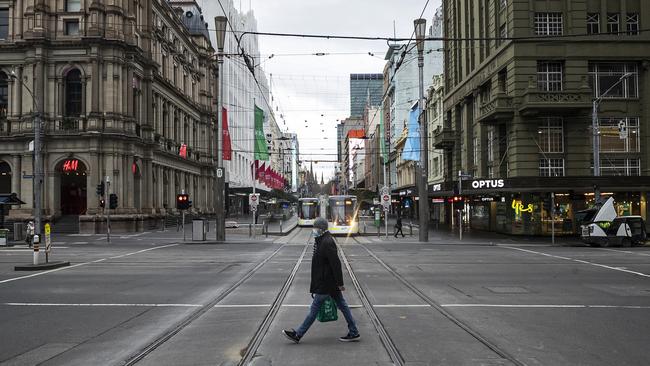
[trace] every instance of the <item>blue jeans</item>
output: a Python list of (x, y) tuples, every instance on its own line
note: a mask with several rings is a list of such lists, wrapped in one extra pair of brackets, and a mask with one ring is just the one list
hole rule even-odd
[[(301, 337), (305, 334), (316, 319), (320, 308), (322, 304), (330, 295), (317, 294), (313, 294), (313, 299), (309, 313), (300, 327), (296, 331), (297, 335)], [(341, 292), (340, 291), (332, 295), (332, 297), (343, 314), (346, 320), (348, 327), (348, 331), (350, 335), (357, 335), (358, 331), (354, 319), (348, 306)]]

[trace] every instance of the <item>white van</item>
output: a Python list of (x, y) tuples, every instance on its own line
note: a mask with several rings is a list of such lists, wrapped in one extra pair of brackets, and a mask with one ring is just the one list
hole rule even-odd
[(581, 237), (584, 242), (593, 246), (612, 246), (617, 245), (629, 247), (629, 246), (643, 244), (647, 237), (644, 219), (640, 216), (623, 216), (617, 217), (616, 211), (614, 205), (614, 199), (610, 197), (602, 206), (588, 210), (579, 212), (584, 215), (583, 222), (581, 226)]

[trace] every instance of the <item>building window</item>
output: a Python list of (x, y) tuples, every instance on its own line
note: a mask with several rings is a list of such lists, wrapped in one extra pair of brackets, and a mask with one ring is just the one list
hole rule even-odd
[(600, 151), (607, 153), (636, 153), (640, 152), (640, 127), (638, 118), (633, 117), (631, 118), (600, 118), (599, 124)]
[(602, 176), (640, 176), (641, 171), (640, 168), (640, 159), (610, 159), (601, 157), (600, 169)]
[(608, 33), (618, 33), (619, 31), (619, 14), (615, 13), (608, 13), (607, 16), (607, 29)]
[(65, 3), (65, 11), (70, 12), (77, 12), (81, 11), (81, 0), (66, 0)]
[(600, 33), (600, 14), (598, 13), (588, 13), (587, 16), (587, 33), (590, 34), (596, 34)]
[(564, 176), (564, 158), (554, 158), (550, 159), (546, 158), (541, 158), (539, 162), (539, 172), (540, 176), (545, 177), (555, 177)]
[(638, 35), (639, 33), (639, 14), (637, 13), (628, 13), (627, 16), (626, 20), (627, 28), (627, 34), (630, 35)]
[(563, 35), (563, 17), (562, 13), (556, 12), (551, 13), (535, 13), (535, 35)]
[[(590, 63), (589, 68), (590, 82), (595, 98), (638, 98), (638, 66), (634, 63)], [(626, 74), (627, 77), (623, 78)]]
[(537, 70), (537, 74), (538, 90), (543, 91), (562, 91), (563, 67), (562, 62), (552, 61), (538, 61)]
[(69, 20), (64, 22), (64, 34), (70, 36), (78, 36), (79, 34), (79, 21), (77, 20)]
[(8, 37), (9, 25), (9, 10), (5, 8), (4, 9), (0, 9), (0, 39), (7, 39)]
[(82, 88), (81, 73), (77, 68), (67, 73), (65, 80), (65, 117), (76, 117), (81, 115), (82, 111)]
[(475, 136), (473, 139), (473, 162), (474, 166), (478, 166), (480, 162), (480, 149), (479, 138)]
[(547, 117), (539, 124), (538, 131), (540, 152), (545, 153), (563, 153), (563, 122), (562, 118), (556, 117)]
[(494, 151), (495, 143), (494, 130), (490, 129), (487, 133), (487, 157), (488, 163), (490, 163), (494, 161)]
[(4, 72), (0, 72), (0, 121), (5, 119), (7, 115), (8, 101), (8, 77)]
[(507, 27), (507, 23), (506, 25), (505, 23), (501, 25), (499, 29), (499, 36), (500, 38), (498, 42), (500, 44), (505, 41), (508, 36)]

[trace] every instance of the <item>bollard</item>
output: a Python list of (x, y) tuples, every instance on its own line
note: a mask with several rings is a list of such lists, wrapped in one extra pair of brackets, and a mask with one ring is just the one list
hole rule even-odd
[(380, 229), (381, 225), (380, 225), (378, 226), (377, 227), (377, 236), (379, 239), (380, 235)]
[(251, 228), (252, 230), (252, 224), (249, 223), (249, 237), (252, 237), (252, 233)]
[(284, 221), (280, 220), (280, 225), (279, 223), (280, 230), (280, 234), (284, 233), (283, 232), (283, 222)]
[(413, 236), (412, 223), (413, 222), (409, 223), (410, 235), (411, 236)]
[(266, 221), (263, 222), (263, 226), (266, 236), (267, 239), (269, 235), (268, 226), (268, 222)]

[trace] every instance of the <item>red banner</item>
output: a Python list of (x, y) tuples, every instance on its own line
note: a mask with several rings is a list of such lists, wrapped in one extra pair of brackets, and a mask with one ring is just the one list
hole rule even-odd
[(179, 156), (183, 158), (187, 158), (187, 145), (185, 144), (181, 144), (179, 152)]
[(266, 173), (265, 162), (261, 162), (263, 163), (259, 166), (257, 176), (258, 181), (262, 183), (265, 183), (266, 176), (265, 178)]
[(222, 108), (222, 156), (223, 160), (227, 160), (230, 161), (232, 157), (232, 151), (231, 140), (228, 128), (227, 112), (226, 108)]
[(272, 185), (272, 169), (269, 167), (267, 167), (265, 173), (265, 180), (264, 182), (266, 186), (271, 187)]

